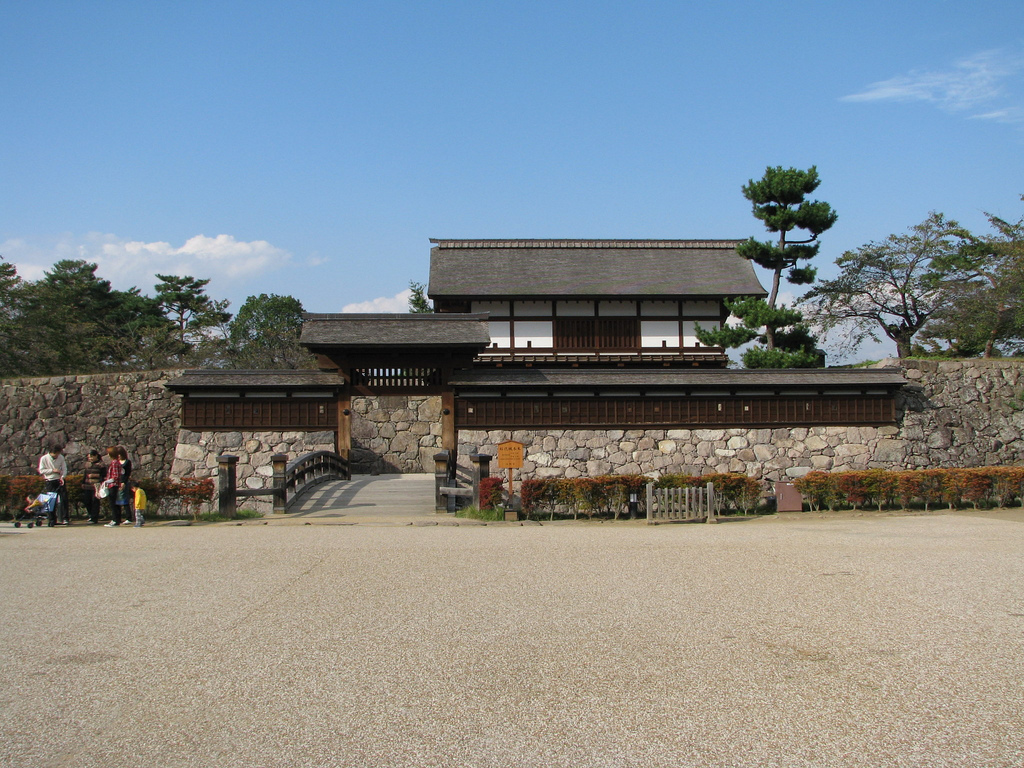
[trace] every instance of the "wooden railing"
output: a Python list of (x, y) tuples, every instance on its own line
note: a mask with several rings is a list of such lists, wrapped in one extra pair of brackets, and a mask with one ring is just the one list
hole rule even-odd
[(306, 454), (290, 462), (286, 454), (276, 454), (271, 457), (273, 470), (271, 487), (263, 489), (237, 489), (237, 456), (225, 455), (218, 456), (218, 513), (223, 517), (234, 518), (238, 498), (273, 496), (273, 513), (286, 513), (304, 493), (321, 483), (333, 479), (351, 479), (349, 461), (335, 452), (319, 451)]
[(303, 455), (287, 464), (285, 475), (285, 510), (286, 512), (301, 495), (323, 482), (334, 479), (351, 479), (351, 472), (348, 460), (337, 453), (326, 451), (318, 451)]
[(655, 488), (653, 483), (648, 483), (646, 495), (647, 517), (648, 524), (655, 524), (662, 521), (705, 520), (709, 523), (717, 523), (715, 515), (716, 503), (713, 483), (709, 483), (704, 487), (672, 488)]

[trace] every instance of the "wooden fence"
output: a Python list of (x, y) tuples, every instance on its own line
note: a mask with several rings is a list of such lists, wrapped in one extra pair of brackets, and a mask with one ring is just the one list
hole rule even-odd
[(654, 483), (647, 483), (646, 491), (647, 524), (671, 521), (704, 520), (709, 523), (716, 523), (715, 509), (716, 501), (713, 483), (709, 483), (704, 487), (670, 488), (655, 488)]

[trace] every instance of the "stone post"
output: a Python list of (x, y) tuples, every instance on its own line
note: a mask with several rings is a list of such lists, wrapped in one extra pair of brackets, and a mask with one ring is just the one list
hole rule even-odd
[(469, 456), (472, 466), (472, 479), (473, 499), (474, 503), (478, 509), (482, 508), (482, 500), (480, 496), (480, 488), (481, 480), (490, 476), (489, 467), (492, 456), (485, 454), (474, 453)]
[(274, 490), (273, 501), (273, 514), (282, 514), (286, 512), (287, 493), (286, 480), (286, 469), (288, 458), (288, 454), (274, 454), (271, 458), (273, 470), (273, 479), (272, 481)]
[(235, 518), (236, 508), (237, 478), (236, 469), (238, 456), (224, 454), (217, 457), (218, 465), (218, 514), (231, 519)]

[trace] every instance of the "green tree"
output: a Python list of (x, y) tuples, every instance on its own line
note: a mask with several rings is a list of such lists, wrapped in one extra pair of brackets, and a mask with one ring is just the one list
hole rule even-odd
[(881, 243), (873, 242), (845, 253), (836, 260), (841, 272), (837, 278), (820, 283), (803, 297), (804, 304), (823, 334), (841, 328), (854, 349), (867, 338), (880, 342), (880, 333), (895, 342), (899, 358), (911, 355), (915, 335), (950, 301), (951, 295), (946, 265), (968, 240), (970, 234), (955, 221), (946, 219), (942, 214), (933, 212), (925, 221), (911, 228), (908, 234), (890, 236)]
[(955, 252), (938, 257), (935, 264), (944, 271), (949, 298), (937, 311), (920, 336), (927, 341), (943, 340), (959, 355), (981, 354), (988, 359), (1001, 351), (997, 345), (1002, 343), (1010, 350), (1019, 349), (1024, 341), (1024, 217), (1013, 222), (985, 213), (995, 233), (978, 237), (972, 236)]
[(303, 308), (300, 301), (290, 296), (260, 294), (248, 297), (228, 327), (229, 353), (229, 366), (235, 368), (294, 369), (315, 367), (315, 358), (298, 343), (303, 321)]
[(178, 340), (183, 348), (193, 352), (198, 362), (207, 362), (202, 359), (220, 354), (226, 325), (232, 316), (226, 310), (230, 303), (226, 300), (215, 300), (206, 294), (206, 287), (210, 281), (189, 276), (163, 275), (157, 274), (156, 296), (165, 314), (174, 324)]
[[(767, 167), (764, 176), (758, 181), (750, 180), (741, 190), (751, 203), (753, 215), (763, 222), (769, 232), (779, 234), (776, 242), (760, 241), (752, 237), (737, 247), (738, 254), (772, 272), (772, 284), (767, 300), (751, 297), (726, 302), (729, 312), (741, 320), (742, 325), (714, 330), (698, 329), (698, 337), (704, 345), (738, 347), (757, 338), (762, 346), (749, 348), (742, 356), (745, 367), (752, 368), (816, 367), (822, 364), (814, 338), (798, 310), (777, 305), (783, 272), (791, 285), (805, 285), (814, 282), (816, 270), (801, 264), (815, 257), (820, 247), (817, 238), (835, 224), (837, 216), (828, 203), (806, 199), (821, 184), (816, 167), (805, 170)], [(803, 230), (802, 239), (790, 239), (793, 230)]]
[(410, 281), (409, 286), (411, 293), (408, 301), (409, 313), (430, 313), (434, 311), (432, 306), (426, 296), (425, 292), (426, 288), (424, 284), (413, 281)]
[(176, 364), (188, 349), (179, 340), (176, 327), (163, 313), (163, 306), (158, 299), (144, 295), (134, 287), (125, 292), (114, 292), (118, 299), (118, 307), (102, 320), (101, 327), (110, 340), (111, 366), (128, 370), (150, 370), (170, 367)]
[(109, 333), (103, 322), (118, 309), (119, 299), (109, 282), (96, 276), (97, 265), (81, 260), (60, 260), (40, 280), (25, 285), (22, 320), (24, 333), (33, 352), (27, 368), (33, 375), (49, 375), (73, 372), (91, 372), (103, 368), (111, 353)]
[(113, 290), (109, 282), (96, 276), (97, 265), (81, 260), (64, 260), (58, 262), (36, 283), (23, 283), (20, 288), (19, 338), (31, 354), (24, 358), (23, 373), (38, 375), (89, 372), (108, 369), (145, 368), (166, 364), (168, 355), (152, 355), (153, 348), (174, 342), (171, 323), (163, 316), (158, 300), (142, 295), (136, 287), (125, 291)]
[(24, 372), (28, 354), (23, 332), (24, 326), (22, 319), (23, 281), (17, 273), (16, 266), (0, 258), (0, 377), (14, 376)]

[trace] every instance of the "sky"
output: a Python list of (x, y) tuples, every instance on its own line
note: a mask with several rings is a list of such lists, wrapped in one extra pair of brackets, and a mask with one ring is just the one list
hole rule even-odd
[[(814, 264), (827, 279), (841, 253), (906, 230), (938, 210), (978, 233), (988, 232), (986, 211), (1015, 221), (1024, 215), (1024, 7), (1020, 0), (840, 2), (585, 1), (246, 2), (0, 0), (0, 255), (33, 281), (60, 259), (86, 259), (118, 290), (135, 286), (151, 296), (158, 272), (209, 278), (208, 293), (238, 309), (251, 294), (291, 295), (309, 312), (405, 311), (409, 281), (427, 282), (430, 238), (770, 239), (740, 191), (769, 166), (818, 168), (822, 183), (813, 197), (830, 203), (839, 215)], [(882, 356), (892, 348), (848, 350), (837, 340), (825, 340), (830, 363)]]

